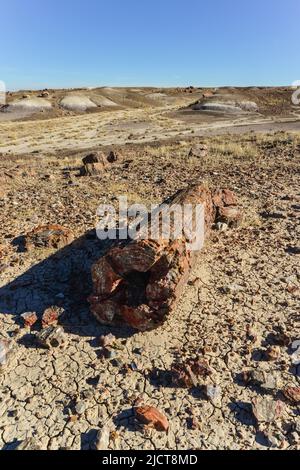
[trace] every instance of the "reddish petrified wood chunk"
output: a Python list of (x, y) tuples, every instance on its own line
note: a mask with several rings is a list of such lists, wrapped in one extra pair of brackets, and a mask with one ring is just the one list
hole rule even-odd
[(286, 399), (295, 404), (296, 404), (300, 403), (300, 387), (286, 387), (283, 391), (283, 393)]
[(151, 406), (141, 406), (136, 408), (135, 409), (135, 413), (136, 417), (141, 423), (154, 428), (158, 431), (163, 431), (168, 432), (169, 424), (167, 418), (160, 411), (155, 408)]

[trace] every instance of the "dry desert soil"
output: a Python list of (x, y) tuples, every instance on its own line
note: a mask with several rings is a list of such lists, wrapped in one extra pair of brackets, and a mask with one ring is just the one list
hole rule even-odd
[[(299, 178), (300, 166), (300, 107), (292, 105), (290, 88), (236, 88), (202, 89), (106, 88), (93, 89), (26, 91), (10, 93), (0, 116), (0, 341), (8, 340), (12, 349), (6, 360), (1, 355), (0, 394), (0, 447), (8, 451), (23, 446), (45, 449), (94, 449), (99, 430), (108, 449), (300, 449), (300, 342), (300, 200)], [(126, 194), (130, 202), (157, 203), (193, 182), (201, 182), (212, 187), (225, 187), (235, 192), (245, 214), (239, 227), (212, 231), (192, 272), (183, 294), (165, 324), (151, 332), (136, 332), (127, 327), (104, 327), (90, 314), (87, 298), (91, 292), (91, 266), (108, 247), (95, 236), (96, 212), (99, 203), (118, 205), (118, 196)], [(73, 232), (75, 241), (61, 248), (37, 247), (25, 250), (24, 238), (35, 226), (58, 223)], [(187, 389), (173, 383), (171, 367), (175, 360), (185, 364), (191, 357), (205, 360), (211, 372), (200, 385)], [(64, 346), (45, 349), (37, 344), (43, 312), (52, 305), (61, 308), (59, 323), (64, 332)], [(169, 430), (164, 432), (144, 426), (136, 419), (134, 408), (137, 399), (160, 410), (169, 421)], [(117, 153), (117, 158), (98, 174), (82, 177), (82, 158), (91, 152)], [(111, 333), (117, 338), (104, 356), (99, 337)], [(21, 314), (35, 312), (39, 320), (30, 328), (25, 326)], [(198, 153), (199, 146), (208, 150)]]

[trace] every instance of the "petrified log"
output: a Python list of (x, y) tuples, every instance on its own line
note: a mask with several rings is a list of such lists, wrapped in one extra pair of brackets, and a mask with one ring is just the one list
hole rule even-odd
[[(127, 324), (134, 328), (143, 331), (155, 328), (164, 322), (174, 306), (188, 279), (190, 271), (200, 253), (200, 249), (191, 249), (191, 244), (196, 235), (194, 222), (193, 217), (185, 220), (184, 226), (194, 227), (191, 231), (182, 230), (180, 236), (167, 238), (163, 234), (159, 237), (143, 239), (145, 232), (142, 228), (135, 239), (121, 243), (117, 242), (108, 252), (92, 266), (93, 293), (89, 298), (91, 311), (101, 323), (110, 325)], [(208, 237), (213, 224), (221, 220), (226, 221), (230, 224), (237, 223), (241, 218), (241, 211), (238, 207), (234, 193), (226, 189), (209, 190), (205, 185), (194, 185), (188, 189), (180, 191), (166, 201), (162, 207), (172, 207), (176, 206), (185, 207), (189, 205), (194, 208), (199, 205), (204, 209), (203, 230), (204, 238)], [(164, 210), (159, 208), (159, 212), (149, 214), (146, 225), (147, 229), (155, 216), (160, 226), (162, 217), (156, 215)], [(177, 227), (175, 218), (169, 218), (173, 229)], [(230, 212), (230, 219), (226, 220), (226, 210)]]
[(87, 176), (102, 175), (105, 171), (106, 165), (107, 167), (108, 162), (103, 152), (97, 152), (89, 154), (87, 156), (82, 159), (83, 165), (83, 166), (80, 171), (80, 175), (83, 176)]

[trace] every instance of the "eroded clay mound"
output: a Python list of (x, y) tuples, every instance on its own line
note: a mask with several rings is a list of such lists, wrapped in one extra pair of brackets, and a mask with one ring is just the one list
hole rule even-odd
[(153, 93), (149, 93), (145, 96), (148, 98), (153, 99), (161, 99), (168, 98), (168, 95), (165, 93), (159, 92), (155, 92)]
[(87, 109), (97, 108), (97, 104), (90, 99), (89, 97), (76, 95), (68, 95), (70, 96), (65, 96), (60, 102), (60, 106), (68, 110), (82, 112), (89, 110)]
[(193, 105), (192, 104), (192, 109), (198, 111), (218, 112), (229, 113), (238, 113), (242, 112), (242, 109), (234, 104), (225, 103), (213, 102), (207, 102), (203, 103), (197, 103)]
[(258, 112), (259, 109), (257, 104), (255, 102), (249, 101), (242, 101), (238, 103), (241, 108), (242, 109), (249, 112)]
[(97, 106), (104, 107), (115, 107), (119, 105), (110, 99), (106, 97), (102, 96), (95, 96), (94, 98), (93, 96), (93, 101)]
[(249, 113), (258, 112), (258, 106), (255, 102), (251, 101), (247, 101), (242, 99), (235, 99), (229, 94), (224, 95), (220, 94), (217, 96), (213, 96), (208, 99), (199, 101), (191, 105), (191, 109), (198, 111), (214, 112), (230, 114), (234, 114)]
[(35, 98), (27, 98), (19, 100), (14, 101), (10, 103), (9, 104), (8, 110), (11, 111), (30, 111), (34, 112), (46, 109), (50, 109), (52, 108), (52, 104), (50, 102), (43, 98), (33, 97)]

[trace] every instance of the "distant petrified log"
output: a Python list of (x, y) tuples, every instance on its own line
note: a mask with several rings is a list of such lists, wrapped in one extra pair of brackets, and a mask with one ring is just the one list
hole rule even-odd
[[(134, 240), (118, 242), (101, 258), (92, 266), (93, 293), (89, 298), (92, 313), (101, 323), (111, 325), (125, 324), (142, 331), (153, 329), (160, 325), (165, 321), (175, 305), (188, 279), (190, 272), (202, 248), (194, 250), (191, 244), (196, 236), (193, 218), (185, 221), (184, 226), (193, 226), (193, 231), (182, 230), (180, 236), (169, 238), (163, 236), (152, 238), (143, 239), (139, 232)], [(188, 189), (180, 191), (166, 201), (162, 207), (169, 207), (190, 205), (193, 209), (200, 206), (204, 208), (203, 231), (204, 239), (208, 238), (213, 224), (221, 220), (232, 225), (239, 222), (242, 216), (241, 211), (238, 207), (234, 193), (226, 189), (209, 190), (205, 185), (194, 185)], [(157, 217), (157, 213), (152, 212), (147, 218), (146, 229), (154, 219), (161, 225), (161, 217)], [(176, 220), (170, 218), (172, 229), (176, 228)], [(226, 219), (226, 212), (230, 212), (230, 219)], [(144, 229), (140, 232), (145, 234)]]
[(92, 176), (99, 175), (103, 174), (108, 163), (104, 153), (102, 152), (95, 152), (90, 154), (89, 154), (82, 159), (83, 166), (81, 169), (80, 174), (83, 176)]

